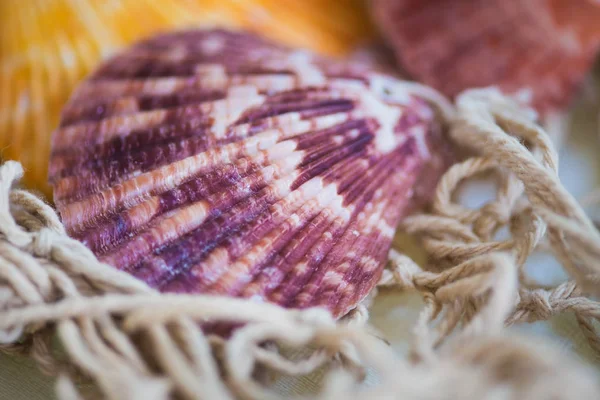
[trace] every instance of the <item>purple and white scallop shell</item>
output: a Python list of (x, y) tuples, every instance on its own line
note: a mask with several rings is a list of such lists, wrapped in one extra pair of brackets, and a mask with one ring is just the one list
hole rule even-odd
[(278, 46), (251, 34), (218, 30), (167, 33), (139, 43), (108, 61), (77, 89), (63, 112), (61, 125), (53, 134), (50, 173), (56, 204), (69, 234), (85, 243), (102, 261), (135, 276), (161, 291), (222, 294), (273, 302), (288, 307), (324, 306), (338, 317), (348, 312), (369, 293), (380, 277), (397, 224), (409, 212), (425, 200), (448, 163), (448, 147), (435, 111), (426, 101), (403, 90), (397, 81), (363, 64), (333, 60)]

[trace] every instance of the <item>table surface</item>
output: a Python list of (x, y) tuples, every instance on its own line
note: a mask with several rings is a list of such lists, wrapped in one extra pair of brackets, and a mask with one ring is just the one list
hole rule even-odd
[[(588, 96), (583, 95), (570, 112), (568, 125), (569, 135), (560, 152), (560, 177), (567, 188), (577, 198), (582, 198), (594, 188), (600, 186), (600, 159), (597, 154), (600, 147), (598, 131), (598, 104), (589, 94), (597, 91), (588, 89)], [(382, 332), (397, 352), (406, 354), (411, 333), (410, 328), (416, 319), (422, 303), (418, 295), (411, 293), (392, 293), (388, 292), (378, 295), (371, 311), (371, 323)], [(34, 400), (54, 398), (54, 380), (42, 375), (32, 361), (23, 357), (0, 354), (0, 400), (8, 399), (15, 400), (27, 399)], [(597, 367), (600, 373), (600, 359), (591, 351), (579, 329), (573, 315), (559, 315), (549, 321), (522, 325), (511, 328), (527, 335), (535, 335), (551, 341), (564, 352), (574, 354), (581, 359)], [(555, 283), (565, 279), (566, 275), (553, 259), (544, 255), (533, 255), (528, 262), (528, 271), (546, 283)], [(465, 201), (475, 206), (484, 201), (489, 193), (487, 185), (466, 188)], [(315, 379), (307, 378), (299, 380), (286, 380), (279, 383), (282, 387), (293, 392), (311, 389), (316, 386)], [(591, 81), (587, 88), (593, 88), (596, 84)]]

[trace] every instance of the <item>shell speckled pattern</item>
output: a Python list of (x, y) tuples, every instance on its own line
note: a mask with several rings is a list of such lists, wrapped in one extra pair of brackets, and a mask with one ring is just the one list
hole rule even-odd
[(52, 191), (47, 184), (48, 160), (51, 133), (58, 124), (60, 112), (76, 85), (104, 59), (123, 47), (151, 34), (184, 27), (229, 27), (249, 29), (291, 46), (311, 49), (326, 54), (339, 56), (348, 54), (358, 45), (373, 38), (373, 30), (366, 17), (366, 6), (363, 0), (346, 0), (342, 2), (326, 0), (62, 0), (2, 0), (0, 4), (0, 161), (15, 159), (21, 162), (25, 168), (24, 183), (31, 189), (41, 190), (49, 199)]
[(380, 74), (365, 65), (332, 60), (278, 46), (248, 33), (219, 30), (177, 32), (154, 37), (111, 59), (77, 89), (62, 114), (61, 126), (53, 133), (50, 172), (56, 204), (69, 234), (86, 244), (102, 260), (137, 277), (162, 291), (224, 294), (277, 303), (289, 307), (325, 306), (337, 317), (345, 314), (370, 292), (380, 276), (398, 221), (428, 196), (448, 162), (449, 151), (437, 113), (425, 100), (407, 92), (397, 80)]
[(600, 43), (600, 3), (591, 0), (372, 0), (372, 11), (378, 26), (394, 50), (401, 66), (414, 78), (434, 87), (451, 97), (468, 88), (498, 85), (509, 92), (529, 88), (533, 95), (533, 104), (542, 112), (557, 110), (567, 105), (593, 63)]

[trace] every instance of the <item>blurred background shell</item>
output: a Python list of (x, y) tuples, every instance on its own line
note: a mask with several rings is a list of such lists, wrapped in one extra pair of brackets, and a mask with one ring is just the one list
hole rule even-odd
[(57, 126), (60, 112), (76, 83), (85, 76), (103, 59), (126, 44), (155, 32), (190, 26), (208, 26), (241, 27), (256, 31), (286, 44), (308, 48), (331, 55), (344, 55), (372, 35), (363, 0), (332, 1), (328, 0), (259, 0), (239, 1), (231, 0), (176, 0), (168, 1), (134, 0), (28, 0), (24, 1), (0, 1), (0, 158), (20, 160), (26, 169), (25, 183), (30, 187), (41, 190), (50, 199), (50, 189), (46, 182), (51, 131)]
[(592, 0), (371, 0), (371, 5), (376, 24), (393, 49), (399, 63), (410, 76), (427, 84), (452, 97), (466, 88), (498, 85), (508, 91), (530, 88), (537, 109), (543, 112), (557, 111), (569, 104), (577, 88), (583, 81), (595, 59), (600, 43), (600, 2)]

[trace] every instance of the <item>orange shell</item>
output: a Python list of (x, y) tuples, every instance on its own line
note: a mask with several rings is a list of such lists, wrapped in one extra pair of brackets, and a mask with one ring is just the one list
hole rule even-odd
[(373, 11), (379, 27), (391, 44), (400, 63), (414, 77), (452, 97), (465, 88), (498, 85), (509, 92), (529, 87), (532, 91), (534, 104), (542, 112), (566, 106), (577, 87), (582, 81), (594, 60), (600, 37), (600, 5), (590, 0), (415, 0), (373, 0)]
[(25, 184), (50, 196), (50, 190), (46, 183), (51, 131), (57, 126), (59, 113), (78, 81), (88, 74), (103, 58), (133, 41), (155, 32), (193, 25), (232, 27), (242, 27), (262, 33), (271, 38), (296, 47), (308, 47), (320, 52), (335, 55), (346, 54), (357, 44), (370, 36), (370, 28), (362, 0), (348, 0), (341, 2), (326, 0), (156, 0), (71, 0), (30, 0), (26, 2), (0, 0), (0, 160), (16, 159), (22, 162), (26, 170)]

